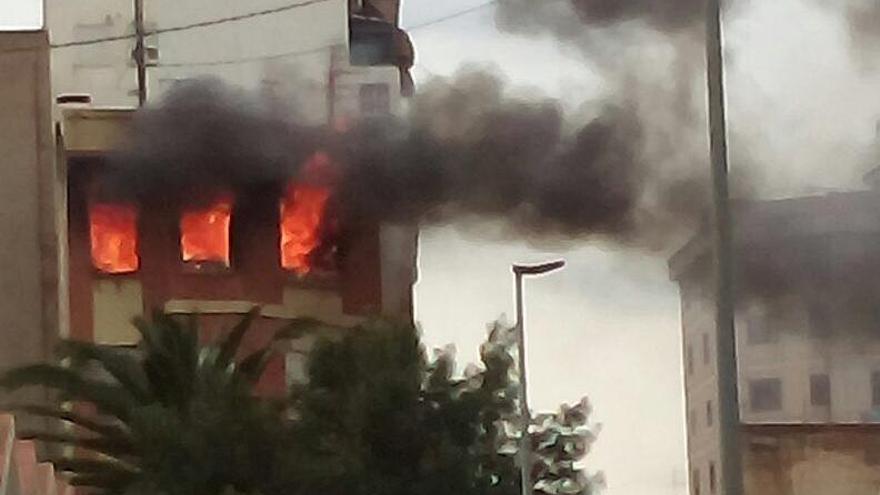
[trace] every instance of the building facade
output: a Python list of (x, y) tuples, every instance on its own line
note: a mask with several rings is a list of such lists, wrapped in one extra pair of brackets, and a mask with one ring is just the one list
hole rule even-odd
[[(736, 327), (742, 443), (747, 493), (794, 495), (828, 493), (827, 487), (839, 487), (832, 493), (875, 494), (880, 488), (877, 459), (880, 434), (877, 412), (880, 402), (880, 287), (876, 275), (880, 269), (880, 221), (875, 217), (880, 197), (875, 190), (738, 205), (737, 210), (737, 294)], [(692, 494), (722, 494), (718, 416), (718, 399), (713, 292), (711, 282), (711, 250), (706, 237), (696, 237), (670, 260), (671, 275), (680, 287), (690, 485)]]
[[(46, 1), (47, 31), (0, 34), (0, 62), (14, 78), (1, 80), (6, 111), (0, 115), (0, 147), (16, 166), (4, 167), (2, 184), (10, 205), (0, 217), (0, 247), (8, 264), (0, 274), (7, 306), (0, 305), (3, 328), (10, 331), (0, 358), (0, 368), (51, 358), (56, 340), (67, 337), (126, 347), (138, 341), (130, 318), (157, 309), (173, 314), (198, 314), (208, 340), (256, 305), (263, 309), (244, 350), (264, 344), (287, 319), (307, 316), (346, 326), (374, 314), (413, 319), (412, 288), (416, 278), (417, 228), (407, 225), (361, 225), (344, 246), (320, 244), (312, 238), (321, 221), (327, 192), (289, 184), (291, 193), (279, 199), (233, 198), (219, 209), (175, 212), (176, 217), (100, 203), (92, 192), (108, 156), (128, 142), (137, 99), (131, 3), (89, 0), (82, 2)], [(348, 121), (366, 116), (399, 113), (413, 90), (409, 72), (414, 54), (407, 35), (397, 27), (399, 2), (388, 0), (219, 1), (147, 1), (148, 104), (156, 102), (178, 82), (208, 76), (278, 102), (278, 108), (292, 108), (299, 123), (345, 129)], [(276, 391), (304, 375), (304, 356), (311, 339), (282, 344), (282, 357), (269, 367), (265, 391)], [(326, 158), (317, 153), (308, 159), (319, 164)], [(206, 242), (221, 251), (204, 251)], [(328, 253), (317, 261), (314, 250)]]

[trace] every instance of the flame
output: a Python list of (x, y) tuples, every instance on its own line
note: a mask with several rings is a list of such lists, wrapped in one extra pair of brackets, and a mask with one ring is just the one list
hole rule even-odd
[(230, 256), (229, 233), (233, 203), (231, 198), (223, 197), (209, 207), (201, 209), (184, 212), (180, 221), (182, 258), (184, 262), (212, 262), (221, 263), (225, 266), (230, 266)]
[(284, 269), (293, 271), (300, 275), (306, 275), (311, 269), (311, 255), (320, 244), (321, 240), (320, 230), (330, 192), (328, 188), (304, 184), (290, 184), (281, 203), (281, 219), (280, 223), (281, 237), (281, 264)]
[(132, 206), (116, 204), (96, 203), (89, 206), (91, 252), (93, 266), (101, 272), (112, 274), (130, 273), (139, 270), (139, 257), (137, 251), (137, 210)]

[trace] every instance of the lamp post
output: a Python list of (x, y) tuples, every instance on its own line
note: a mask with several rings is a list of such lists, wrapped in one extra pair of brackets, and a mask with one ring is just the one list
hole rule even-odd
[(531, 418), (528, 403), (525, 355), (524, 314), (523, 301), (523, 276), (534, 276), (546, 274), (561, 269), (565, 264), (565, 260), (551, 262), (535, 265), (523, 265), (515, 264), (511, 267), (515, 276), (516, 312), (516, 330), (518, 349), (520, 392), (521, 392), (520, 403), (521, 429), (520, 450), (522, 495), (531, 495), (532, 488), (531, 471), (531, 460), (529, 428)]

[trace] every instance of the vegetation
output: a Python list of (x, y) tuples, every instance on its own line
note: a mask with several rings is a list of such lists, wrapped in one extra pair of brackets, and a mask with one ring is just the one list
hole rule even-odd
[[(341, 338), (319, 340), (310, 356), (307, 382), (291, 388), (288, 401), (257, 397), (253, 392), (271, 354), (271, 345), (243, 358), (238, 349), (256, 313), (252, 311), (217, 343), (200, 347), (195, 319), (184, 322), (159, 313), (150, 321), (136, 321), (143, 339), (135, 352), (82, 342), (65, 342), (58, 351), (64, 365), (38, 364), (13, 370), (0, 378), (0, 385), (9, 390), (36, 385), (54, 390), (65, 407), (29, 404), (16, 407), (21, 412), (53, 421), (53, 427), (25, 434), (44, 443), (72, 447), (51, 459), (59, 469), (70, 473), (72, 483), (103, 494), (196, 495), (238, 494), (283, 495), (309, 494), (344, 495), (520, 495), (519, 470), (515, 460), (518, 444), (516, 406), (517, 389), (510, 331), (496, 324), (481, 350), (482, 367), (470, 366), (462, 377), (455, 377), (452, 353), (442, 352), (429, 361), (413, 325), (376, 321), (345, 329)], [(535, 456), (536, 493), (589, 494), (594, 483), (576, 465), (594, 439), (588, 425), (589, 406), (584, 402), (557, 414), (537, 416), (532, 440)], [(295, 337), (323, 326), (312, 320), (297, 320), (276, 335), (280, 340)]]

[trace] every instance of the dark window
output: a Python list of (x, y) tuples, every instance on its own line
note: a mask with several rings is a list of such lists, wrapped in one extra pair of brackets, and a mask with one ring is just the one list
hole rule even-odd
[(709, 489), (712, 494), (716, 493), (717, 485), (717, 478), (715, 466), (714, 462), (710, 462), (709, 467)]
[(709, 334), (704, 333), (702, 337), (702, 341), (703, 361), (704, 365), (708, 365), (710, 362), (710, 343)]
[(714, 419), (713, 416), (713, 412), (712, 401), (707, 401), (706, 404), (706, 422), (708, 427), (712, 427)]
[(831, 401), (830, 380), (828, 374), (814, 374), (810, 376), (810, 388), (811, 404), (814, 406), (829, 406)]
[(872, 394), (872, 405), (876, 407), (880, 405), (880, 371), (874, 371), (871, 376)]
[(699, 470), (695, 469), (692, 474), (692, 491), (693, 495), (700, 495), (700, 477)]
[(749, 381), (749, 393), (752, 411), (760, 412), (765, 411), (775, 411), (781, 409), (781, 381), (776, 378), (769, 378), (765, 379), (760, 379)]
[(771, 343), (776, 341), (776, 336), (766, 323), (765, 319), (753, 315), (746, 319), (747, 335), (747, 343), (754, 345)]
[(355, 66), (367, 66), (394, 65), (395, 59), (394, 45), (395, 27), (384, 20), (368, 18), (358, 16), (350, 18), (350, 63)]
[(687, 371), (688, 375), (692, 375), (694, 370), (694, 365), (693, 350), (691, 345), (688, 345), (686, 351), (686, 361)]
[(385, 115), (390, 113), (390, 89), (388, 85), (383, 83), (377, 84), (364, 84), (360, 86), (359, 94), (360, 100), (360, 110), (363, 115)]

